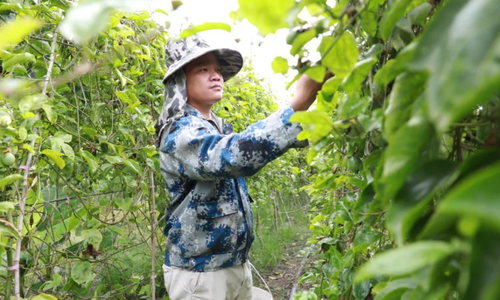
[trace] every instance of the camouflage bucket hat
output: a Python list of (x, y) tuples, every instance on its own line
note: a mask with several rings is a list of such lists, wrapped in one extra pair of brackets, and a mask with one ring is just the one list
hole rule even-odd
[(211, 47), (200, 37), (196, 35), (193, 35), (181, 40), (172, 39), (168, 42), (165, 50), (166, 58), (167, 72), (163, 79), (164, 84), (170, 76), (190, 62), (197, 58), (202, 56), (207, 53), (213, 52), (219, 61), (222, 75), (225, 81), (229, 80), (237, 74), (241, 70), (243, 63), (243, 57), (238, 51), (228, 48)]

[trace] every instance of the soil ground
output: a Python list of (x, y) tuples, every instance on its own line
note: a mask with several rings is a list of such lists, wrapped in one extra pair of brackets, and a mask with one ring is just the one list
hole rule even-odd
[[(303, 240), (294, 242), (288, 247), (286, 247), (286, 252), (283, 256), (283, 259), (273, 268), (269, 270), (259, 270), (260, 274), (264, 278), (272, 293), (274, 300), (288, 300), (293, 286), (298, 280), (297, 275), (304, 257), (302, 250), (305, 248), (306, 236)], [(254, 286), (267, 290), (261, 279), (256, 276), (254, 271)], [(309, 286), (304, 285), (300, 285), (297, 287), (297, 291), (309, 289)], [(302, 272), (307, 268), (309, 260), (307, 260), (304, 265), (304, 269)]]

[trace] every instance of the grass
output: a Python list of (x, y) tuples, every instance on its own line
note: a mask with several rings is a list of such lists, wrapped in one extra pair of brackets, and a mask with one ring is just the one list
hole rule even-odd
[(256, 203), (253, 208), (256, 239), (253, 244), (251, 252), (251, 261), (258, 270), (270, 270), (282, 260), (287, 250), (293, 243), (305, 240), (309, 221), (307, 216), (308, 198), (306, 194), (294, 195), (283, 194), (280, 198), (280, 193), (275, 193), (279, 196), (264, 203)]

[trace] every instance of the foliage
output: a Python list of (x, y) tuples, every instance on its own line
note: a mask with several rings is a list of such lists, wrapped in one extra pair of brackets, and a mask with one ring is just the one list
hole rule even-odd
[[(320, 81), (328, 69), (335, 75), (324, 84), (314, 111), (297, 113), (292, 118), (305, 128), (300, 137), (312, 143), (305, 158), (315, 173), (301, 163), (301, 151), (294, 151), (250, 180), (251, 192), (259, 207), (272, 211), (276, 194), (293, 197), (306, 176), (313, 174), (304, 189), (314, 198), (309, 228), (317, 251), (312, 268), (300, 279), (313, 285), (311, 290), (299, 294), (299, 299), (500, 299), (500, 233), (498, 195), (499, 168), (500, 70), (498, 57), (500, 41), (499, 1), (493, 0), (386, 0), (303, 0), (299, 1), (241, 0), (239, 14), (255, 24), (265, 34), (289, 26), (290, 54), (298, 58), (298, 71)], [(7, 298), (12, 294), (13, 271), (4, 266), (13, 266), (19, 252), (22, 296), (37, 299), (111, 297), (118, 299), (135, 299), (152, 297), (151, 277), (161, 276), (162, 242), (161, 228), (166, 196), (164, 189), (152, 187), (160, 180), (153, 125), (162, 105), (163, 48), (168, 37), (146, 12), (124, 14), (113, 9), (126, 7), (130, 1), (86, 1), (77, 6), (65, 0), (0, 3), (0, 75), (0, 215), (0, 288)], [(226, 96), (217, 109), (220, 115), (237, 124), (236, 131), (266, 116), (263, 112), (276, 109), (270, 96), (249, 70), (226, 87)], [(189, 29), (184, 35), (214, 27), (228, 29), (224, 24), (215, 23)], [(283, 58), (276, 58), (272, 68), (283, 73), (289, 67)], [(157, 294), (165, 294), (162, 282), (156, 281)], [(151, 274), (151, 257), (155, 258), (156, 274)], [(309, 49), (315, 38), (319, 40), (318, 49)], [(93, 15), (74, 12), (96, 9)], [(317, 63), (309, 61), (316, 53), (321, 58)], [(162, 199), (153, 208), (150, 198)], [(312, 16), (306, 20), (302, 19), (304, 9)]]
[[(128, 7), (134, 1), (84, 1), (73, 7), (70, 1), (50, 1), (0, 4), (1, 25), (0, 138), (0, 254), (2, 261), (0, 269), (0, 294), (7, 298), (13, 297), (14, 271), (6, 269), (15, 264), (16, 240), (21, 241), (21, 297), (37, 299), (83, 299), (105, 297), (116, 299), (151, 299), (153, 291), (150, 283), (155, 275), (155, 296), (165, 296), (162, 277), (163, 247), (163, 213), (168, 201), (158, 168), (158, 156), (155, 145), (154, 126), (162, 107), (164, 64), (164, 46), (169, 37), (161, 26), (152, 21), (148, 12), (126, 13), (114, 11)], [(247, 68), (225, 86), (225, 97), (214, 109), (239, 131), (277, 109), (274, 99), (253, 74), (251, 67)], [(294, 168), (297, 178), (303, 177), (297, 163), (301, 153), (295, 151), (251, 179), (250, 189), (257, 206), (265, 210), (273, 205), (272, 190), (287, 197), (299, 193), (300, 186), (291, 180), (279, 186), (273, 174), (288, 174)], [(222, 26), (216, 23), (193, 29), (185, 34)], [(21, 231), (15, 228), (23, 215)], [(152, 207), (153, 192), (156, 199), (156, 206)], [(252, 254), (257, 260), (261, 253)], [(150, 273), (153, 262), (155, 273)]]
[[(315, 169), (312, 182), (304, 188), (315, 198), (311, 207), (320, 212), (311, 214), (310, 230), (313, 235), (308, 241), (318, 249), (313, 266), (300, 280), (314, 284), (312, 290), (299, 294), (298, 299), (500, 299), (498, 264), (500, 238), (498, 193), (499, 167), (500, 69), (498, 58), (500, 41), (499, 2), (491, 0), (420, 1), (395, 0), (347, 1), (301, 0), (291, 10), (284, 7), (273, 15), (287, 14), (288, 25), (281, 24), (278, 28), (289, 27), (287, 42), (292, 47), (290, 53), (298, 59), (297, 70), (314, 78), (323, 78), (326, 68), (334, 74), (319, 93), (315, 111), (295, 113), (292, 120), (302, 123), (305, 130), (300, 136), (313, 142), (306, 159)], [(242, 7), (239, 12), (264, 32), (270, 31), (269, 24), (259, 19), (261, 12)], [(272, 7), (280, 1), (256, 0), (255, 7)], [(278, 57), (273, 65), (276, 72), (283, 72), (284, 65)], [(309, 42), (316, 38), (320, 40), (318, 49), (311, 49)], [(316, 62), (308, 61), (315, 54), (322, 58)]]

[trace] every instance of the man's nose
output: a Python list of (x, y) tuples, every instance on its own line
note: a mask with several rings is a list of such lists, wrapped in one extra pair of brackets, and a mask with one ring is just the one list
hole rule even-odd
[(214, 71), (211, 72), (211, 78), (209, 78), (213, 81), (222, 81), (222, 77), (220, 73), (219, 72), (214, 70)]

